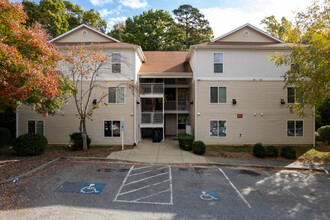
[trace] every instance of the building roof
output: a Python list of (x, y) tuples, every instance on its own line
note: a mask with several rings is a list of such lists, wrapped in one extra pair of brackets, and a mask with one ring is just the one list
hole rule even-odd
[(189, 52), (183, 51), (146, 51), (144, 52), (147, 62), (143, 63), (140, 69), (139, 73), (175, 73), (173, 72), (180, 73), (192, 73), (192, 70), (188, 62), (185, 62), (186, 57), (188, 53)]
[(216, 42), (207, 42), (195, 45), (193, 46), (205, 46), (226, 45), (230, 46), (228, 45), (238, 46), (242, 45), (251, 46), (276, 46), (276, 47), (280, 46), (284, 46), (286, 44), (282, 43), (266, 42), (244, 42), (226, 41), (218, 41)]
[(54, 42), (55, 46), (138, 46), (133, 44), (128, 43), (120, 42)]

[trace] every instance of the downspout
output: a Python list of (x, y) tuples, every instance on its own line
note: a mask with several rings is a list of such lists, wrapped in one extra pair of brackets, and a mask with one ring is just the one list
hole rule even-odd
[[(136, 122), (137, 118), (136, 113), (136, 101), (137, 103), (136, 96), (136, 89), (133, 89), (133, 93), (134, 99), (133, 97), (134, 105), (133, 103), (134, 108), (133, 112), (134, 116), (133, 128), (134, 130), (133, 135), (134, 141), (133, 146), (136, 146), (137, 144), (137, 139), (136, 141), (137, 133)], [(134, 47), (135, 54), (134, 55), (134, 60), (135, 68), (134, 66), (135, 72), (134, 70), (135, 75), (134, 78), (134, 82), (135, 86), (138, 86), (137, 77), (137, 71), (136, 67), (137, 63), (135, 62), (137, 62), (136, 57), (137, 53), (137, 49), (138, 48)]]
[(197, 71), (198, 73), (197, 69), (198, 65), (197, 64), (197, 49), (195, 46), (195, 71), (194, 75), (195, 87), (195, 126), (194, 131), (195, 135), (193, 136), (195, 136), (195, 140), (199, 139), (197, 137), (197, 129), (198, 125), (197, 118), (197, 106), (198, 102), (197, 93), (198, 95), (197, 88), (198, 88), (197, 85), (198, 80), (197, 79)]

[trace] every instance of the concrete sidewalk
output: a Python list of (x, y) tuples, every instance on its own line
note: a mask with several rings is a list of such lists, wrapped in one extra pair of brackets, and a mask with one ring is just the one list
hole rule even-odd
[(166, 164), (185, 164), (208, 165), (217, 165), (238, 167), (236, 166), (251, 167), (269, 168), (288, 169), (315, 170), (322, 171), (326, 170), (330, 172), (330, 164), (313, 163), (303, 162), (294, 162), (282, 160), (247, 159), (224, 158), (216, 157), (201, 156), (180, 149), (178, 141), (167, 138), (165, 141), (158, 143), (154, 143), (150, 140), (146, 139), (140, 142), (134, 149), (114, 152), (106, 158), (109, 159), (136, 162)]

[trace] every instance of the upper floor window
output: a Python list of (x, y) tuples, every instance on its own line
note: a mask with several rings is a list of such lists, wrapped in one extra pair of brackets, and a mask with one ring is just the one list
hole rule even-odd
[(108, 103), (124, 103), (124, 91), (125, 93), (124, 87), (109, 87), (108, 98)]
[(36, 133), (42, 135), (44, 135), (44, 122), (39, 120), (28, 120), (28, 133)]
[(112, 56), (112, 73), (121, 73), (121, 54), (119, 53), (113, 53)]
[(223, 73), (223, 53), (214, 53), (214, 73)]
[(288, 87), (287, 90), (287, 95), (288, 101), (286, 102), (291, 103), (296, 103), (294, 102), (300, 103), (304, 100), (303, 99), (302, 97), (297, 97), (297, 88), (292, 87)]
[(210, 87), (210, 102), (213, 103), (226, 103), (226, 87)]

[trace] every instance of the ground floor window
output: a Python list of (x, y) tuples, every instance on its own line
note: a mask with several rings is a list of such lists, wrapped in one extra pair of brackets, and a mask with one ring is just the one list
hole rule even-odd
[(210, 123), (210, 136), (213, 137), (226, 137), (226, 121), (224, 120), (211, 120)]
[(178, 129), (180, 130), (184, 130), (186, 129), (186, 125), (187, 125), (189, 124), (188, 117), (180, 117), (179, 115), (178, 120)]
[(118, 120), (119, 121), (115, 120), (117, 121), (104, 121), (104, 137), (120, 137), (120, 121)]
[(44, 122), (40, 120), (28, 120), (28, 133), (38, 133), (36, 134), (44, 135)]
[(303, 121), (301, 120), (291, 120), (287, 121), (287, 136), (303, 136)]

